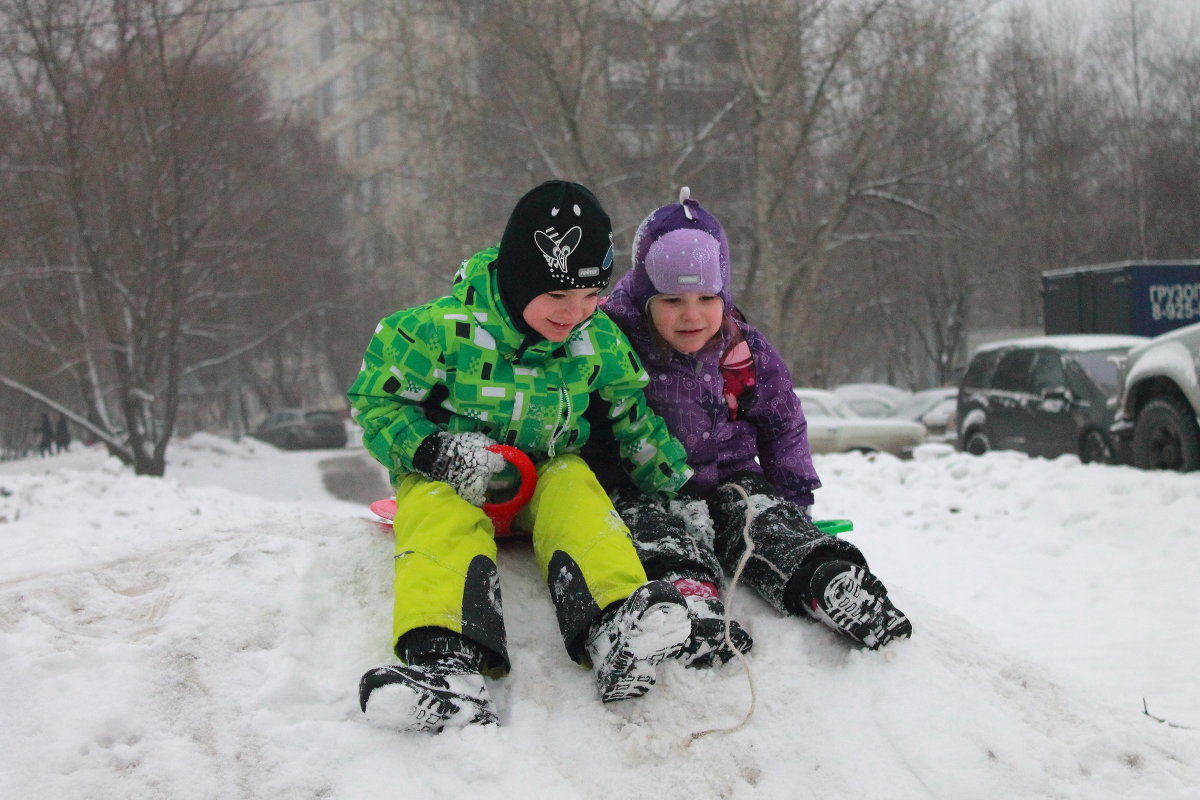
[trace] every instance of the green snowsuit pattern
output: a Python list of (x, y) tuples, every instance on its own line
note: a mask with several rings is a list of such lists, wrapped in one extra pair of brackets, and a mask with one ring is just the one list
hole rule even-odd
[[(643, 492), (674, 494), (691, 475), (682, 445), (670, 435), (662, 419), (648, 410), (642, 390), (649, 378), (621, 330), (600, 311), (559, 344), (518, 332), (500, 301), (492, 264), (498, 251), (492, 247), (463, 262), (449, 296), (390, 315), (381, 322), (367, 348), (361, 373), (348, 392), (354, 418), (362, 426), (364, 446), (389, 470), (398, 489), (394, 637), (423, 626), (449, 628), (483, 645), (492, 667), (505, 670), (508, 663), (495, 569), (496, 551), (489, 520), (478, 509), (454, 495), (448, 505), (444, 485), (413, 472), (412, 456), (425, 438), (442, 430), (453, 433), (475, 431), (524, 450), (539, 467), (538, 493), (518, 522), (532, 529), (535, 554), (555, 602), (561, 632), (572, 657), (579, 658), (578, 639), (594, 613), (627, 595), (646, 579), (626, 529), (577, 453), (588, 438), (590, 427), (583, 415), (595, 396), (607, 404), (624, 465)], [(583, 492), (591, 499), (580, 506), (571, 500)], [(556, 480), (571, 481), (571, 492), (555, 486)]]

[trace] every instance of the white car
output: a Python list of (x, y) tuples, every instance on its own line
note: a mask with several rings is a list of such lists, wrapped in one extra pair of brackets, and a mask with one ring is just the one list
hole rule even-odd
[(918, 422), (895, 418), (868, 418), (858, 415), (835, 393), (821, 389), (797, 388), (793, 391), (800, 400), (808, 425), (808, 436), (813, 454), (840, 452), (887, 452), (899, 457), (909, 457), (915, 448), (926, 441), (926, 427)]
[(884, 417), (893, 415), (897, 408), (913, 396), (912, 392), (891, 385), (875, 383), (853, 383), (836, 386), (832, 392), (842, 399), (859, 415), (865, 417)]
[(1159, 335), (1130, 350), (1121, 370), (1118, 412), (1110, 431), (1118, 441), (1119, 461), (1145, 469), (1166, 469), (1186, 472), (1200, 469), (1200, 322)]

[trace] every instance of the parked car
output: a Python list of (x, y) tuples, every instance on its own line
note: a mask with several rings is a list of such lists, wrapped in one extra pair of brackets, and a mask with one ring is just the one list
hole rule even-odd
[(926, 441), (955, 444), (957, 440), (956, 414), (958, 397), (958, 387), (939, 387), (919, 391), (897, 406), (890, 416), (920, 422), (926, 429)]
[(340, 448), (346, 446), (347, 438), (345, 427), (341, 419), (335, 412), (322, 410), (282, 409), (271, 413), (249, 436), (287, 450), (308, 449)]
[(855, 413), (843, 399), (833, 392), (819, 389), (797, 388), (793, 391), (800, 400), (808, 425), (808, 435), (813, 454), (854, 451), (867, 452), (883, 451), (901, 457), (909, 457), (915, 448), (925, 441), (925, 427), (917, 422), (895, 418), (866, 418)]
[(858, 415), (865, 417), (884, 417), (892, 415), (898, 406), (912, 396), (911, 392), (891, 385), (878, 383), (852, 383), (839, 385), (832, 391), (843, 399)]
[(992, 343), (979, 348), (971, 358), (958, 391), (958, 433), (961, 450), (978, 455), (993, 449), (1016, 450), (1037, 456), (1053, 457), (1069, 453), (1077, 454), (1084, 463), (1114, 461), (1114, 446), (1109, 431), (1117, 405), (1118, 361), (1134, 346), (1146, 341), (1146, 337), (1092, 334), (1077, 334), (1025, 338)]
[(1116, 418), (1110, 430), (1121, 449), (1135, 466), (1146, 469), (1169, 469), (1186, 472), (1200, 468), (1200, 322), (1162, 334), (1130, 350), (1121, 370), (1122, 385)]

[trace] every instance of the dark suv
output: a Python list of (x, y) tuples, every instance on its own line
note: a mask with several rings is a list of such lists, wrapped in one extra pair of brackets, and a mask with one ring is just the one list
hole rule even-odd
[(971, 359), (958, 392), (958, 439), (961, 450), (978, 455), (991, 450), (1016, 450), (1037, 456), (1053, 457), (1068, 453), (1077, 454), (1083, 462), (1112, 462), (1114, 450), (1108, 431), (1114, 417), (1118, 382), (1118, 362), (1132, 346), (1144, 342), (1146, 337), (1091, 334), (1049, 336), (996, 342), (979, 348)]

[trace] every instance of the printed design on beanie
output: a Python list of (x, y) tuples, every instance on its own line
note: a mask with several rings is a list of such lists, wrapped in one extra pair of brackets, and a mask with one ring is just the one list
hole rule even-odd
[(574, 226), (556, 239), (557, 231), (554, 227), (535, 231), (533, 235), (535, 243), (545, 259), (549, 267), (563, 273), (568, 271), (568, 259), (578, 246), (582, 237), (582, 229), (578, 226)]
[(608, 236), (609, 242), (609, 246), (604, 258), (602, 265), (599, 267), (590, 267), (581, 269), (577, 272), (580, 278), (590, 278), (598, 276), (604, 271), (610, 270), (612, 264), (614, 255), (613, 234), (610, 232)]

